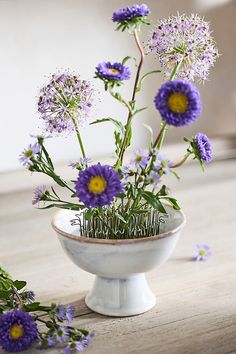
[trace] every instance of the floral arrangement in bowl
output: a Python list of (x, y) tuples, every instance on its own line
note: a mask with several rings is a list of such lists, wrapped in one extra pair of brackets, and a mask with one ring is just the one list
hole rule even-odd
[[(206, 80), (210, 69), (219, 55), (209, 29), (209, 24), (197, 15), (177, 15), (160, 21), (152, 31), (145, 45), (146, 52), (155, 54), (159, 60), (161, 68), (142, 74), (142, 68), (145, 57), (145, 51), (140, 42), (141, 25), (149, 25), (148, 17), (150, 11), (147, 5), (143, 4), (120, 9), (113, 13), (112, 20), (118, 25), (117, 30), (127, 31), (133, 36), (141, 58), (135, 69), (133, 90), (130, 99), (123, 98), (117, 89), (133, 76), (127, 63), (133, 58), (127, 56), (120, 62), (105, 61), (98, 64), (95, 70), (95, 77), (103, 82), (105, 90), (115, 99), (127, 108), (127, 122), (109, 117), (98, 119), (89, 124), (103, 124), (110, 121), (114, 126), (115, 148), (114, 165), (105, 165), (91, 160), (87, 155), (81, 135), (82, 127), (86, 122), (96, 96), (91, 83), (69, 72), (54, 74), (47, 85), (41, 88), (38, 104), (38, 110), (45, 126), (45, 131), (51, 136), (66, 133), (76, 133), (82, 156), (69, 166), (75, 169), (75, 181), (68, 183), (56, 173), (54, 165), (46, 148), (46, 140), (49, 136), (37, 136), (35, 144), (30, 144), (21, 154), (20, 161), (29, 171), (47, 174), (61, 187), (67, 189), (70, 194), (68, 201), (61, 200), (54, 188), (38, 187), (35, 192), (33, 204), (43, 201), (48, 204), (44, 208), (56, 207), (78, 211), (83, 215), (85, 225), (81, 231), (86, 234), (86, 229), (90, 229), (91, 224), (95, 225), (93, 234), (89, 233), (89, 237), (119, 239), (154, 235), (159, 232), (158, 221), (155, 228), (150, 228), (150, 220), (159, 213), (167, 214), (164, 202), (170, 204), (176, 211), (180, 209), (177, 200), (168, 194), (168, 188), (162, 183), (167, 174), (173, 174), (178, 178), (176, 168), (180, 166), (191, 156), (199, 161), (202, 167), (212, 159), (212, 148), (208, 137), (202, 133), (197, 133), (193, 138), (184, 138), (188, 144), (186, 154), (180, 162), (174, 164), (160, 152), (169, 126), (179, 127), (193, 124), (201, 113), (201, 101), (199, 89), (191, 82), (197, 79), (202, 82)], [(161, 130), (154, 140), (152, 129), (148, 127), (152, 135), (146, 150), (138, 149), (128, 164), (124, 162), (124, 156), (132, 141), (132, 124), (137, 115), (144, 111), (148, 107), (138, 107), (138, 95), (141, 91), (143, 81), (150, 75), (162, 72), (166, 80), (153, 96), (155, 106), (161, 117)]]
[[(191, 157), (199, 162), (202, 168), (212, 160), (212, 148), (208, 137), (200, 132), (189, 138), (184, 138), (186, 145), (186, 154), (175, 164), (161, 152), (167, 130), (171, 127), (177, 128), (193, 124), (200, 115), (202, 108), (200, 93), (193, 81), (203, 82), (207, 79), (210, 69), (219, 55), (210, 31), (208, 23), (197, 15), (179, 15), (160, 20), (152, 30), (149, 37), (143, 47), (140, 40), (141, 28), (149, 24), (148, 16), (151, 12), (145, 3), (120, 9), (113, 13), (112, 19), (119, 31), (128, 32), (133, 38), (139, 53), (139, 60), (135, 60), (135, 73), (131, 72), (129, 64), (133, 57), (127, 56), (122, 60), (113, 63), (107, 60), (96, 65), (94, 78), (101, 81), (106, 92), (128, 110), (126, 120), (122, 118), (104, 117), (89, 122), (91, 126), (111, 123), (114, 127), (114, 159), (111, 165), (92, 160), (87, 155), (82, 136), (82, 130), (88, 118), (95, 101), (95, 92), (91, 83), (74, 74), (68, 72), (53, 74), (48, 84), (41, 88), (38, 103), (38, 111), (45, 126), (43, 135), (35, 136), (36, 141), (23, 151), (19, 160), (29, 171), (47, 174), (60, 187), (68, 190), (68, 199), (60, 197), (60, 191), (52, 187), (40, 186), (34, 192), (33, 205), (44, 203), (40, 208), (45, 209), (55, 207), (61, 209), (53, 219), (52, 226), (57, 233), (64, 250), (77, 266), (96, 275), (95, 285), (85, 299), (87, 306), (99, 313), (115, 316), (128, 316), (142, 313), (153, 307), (156, 301), (146, 282), (144, 273), (164, 262), (172, 253), (185, 222), (185, 217), (181, 210), (178, 202), (170, 193), (164, 182), (165, 176), (172, 174), (179, 179), (176, 169)], [(151, 134), (146, 149), (137, 149), (128, 163), (125, 155), (132, 143), (133, 123), (137, 116), (148, 108), (138, 106), (138, 96), (142, 93), (144, 79), (163, 72), (164, 82), (160, 88), (153, 92), (154, 105), (161, 118), (160, 132), (155, 137), (150, 126), (145, 125)], [(69, 167), (74, 169), (74, 179), (68, 182), (58, 175), (46, 146), (47, 139), (62, 134), (74, 134), (77, 138), (81, 155)], [(148, 72), (143, 72), (143, 65), (146, 55), (154, 53), (160, 62), (158, 68)], [(120, 86), (133, 79), (133, 87), (130, 97), (125, 99), (120, 91)], [(207, 259), (208, 251), (202, 246), (196, 251), (198, 260)]]

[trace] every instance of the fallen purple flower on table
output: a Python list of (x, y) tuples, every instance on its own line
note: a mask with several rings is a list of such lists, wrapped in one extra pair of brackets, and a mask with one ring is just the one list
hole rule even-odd
[(198, 244), (194, 247), (193, 252), (194, 250), (194, 259), (197, 261), (204, 261), (208, 260), (209, 256), (211, 255), (210, 246), (209, 246), (206, 244)]

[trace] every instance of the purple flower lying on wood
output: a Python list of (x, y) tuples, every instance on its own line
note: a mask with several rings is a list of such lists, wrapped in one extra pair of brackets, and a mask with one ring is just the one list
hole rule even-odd
[(201, 133), (197, 133), (195, 136), (195, 140), (194, 138), (197, 147), (198, 157), (205, 162), (208, 163), (212, 160), (213, 156), (212, 151), (212, 147), (208, 137), (205, 134)]
[(124, 21), (129, 21), (136, 17), (143, 17), (149, 14), (151, 12), (146, 4), (143, 4), (139, 5), (135, 4), (129, 7), (121, 8), (114, 12), (112, 17), (112, 21), (115, 22), (120, 23)]
[(186, 79), (194, 81), (195, 77), (198, 77), (200, 81), (205, 81), (208, 75), (210, 67), (213, 66), (215, 61), (219, 55), (209, 28), (209, 23), (205, 21), (197, 15), (193, 14), (189, 17), (184, 14), (171, 17), (161, 20), (151, 34), (151, 37), (148, 44), (149, 50), (157, 55), (164, 70), (165, 78), (169, 78), (176, 64), (181, 64), (176, 75), (177, 78)]
[(197, 88), (192, 84), (190, 82), (177, 80), (165, 82), (162, 86), (155, 97), (154, 102), (156, 107), (159, 111), (163, 120), (168, 124), (178, 127), (181, 126), (186, 126), (191, 124), (197, 119), (201, 112), (201, 105), (200, 94)]
[(196, 261), (204, 261), (208, 260), (208, 259), (211, 254), (210, 247), (206, 244), (197, 244), (194, 248), (194, 257)]
[(33, 318), (27, 313), (20, 310), (13, 310), (15, 311), (8, 312), (4, 314), (0, 317), (0, 345), (5, 351), (12, 352), (21, 352), (28, 349), (32, 344), (36, 338), (38, 333), (36, 324)]
[(102, 165), (98, 163), (87, 168), (83, 171), (80, 172), (77, 180), (75, 186), (77, 195), (81, 202), (83, 202), (86, 207), (101, 207), (106, 205), (110, 205), (113, 201), (114, 197), (119, 195), (121, 191), (121, 183), (119, 175), (111, 166), (107, 165)]
[(96, 74), (102, 79), (110, 79), (119, 81), (126, 80), (130, 79), (131, 75), (130, 69), (128, 67), (124, 66), (120, 63), (116, 62), (117, 63), (112, 64), (109, 62), (105, 62), (98, 64), (98, 66), (96, 68)]
[(77, 76), (66, 73), (67, 74), (54, 74), (51, 79), (48, 85), (44, 86), (41, 90), (38, 105), (38, 110), (41, 115), (41, 117), (44, 121), (46, 126), (46, 130), (51, 133), (59, 133), (67, 131), (71, 131), (75, 129), (75, 124), (73, 120), (80, 126), (84, 124), (91, 106), (92, 106), (92, 96), (93, 90), (89, 82), (82, 80)]

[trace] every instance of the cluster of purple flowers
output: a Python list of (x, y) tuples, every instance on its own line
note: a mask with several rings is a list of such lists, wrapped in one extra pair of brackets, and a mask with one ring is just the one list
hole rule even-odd
[(209, 69), (214, 63), (216, 59), (219, 55), (209, 28), (209, 24), (197, 15), (193, 14), (189, 17), (184, 14), (171, 17), (160, 21), (152, 33), (148, 43), (149, 51), (155, 53), (159, 59), (161, 64), (164, 69), (165, 78), (168, 78), (176, 65), (181, 62), (181, 66), (176, 74), (176, 78), (186, 79), (194, 81), (195, 77), (198, 77), (200, 81), (206, 80), (209, 73)]
[(60, 133), (74, 130), (74, 125), (73, 118), (80, 127), (86, 122), (87, 115), (92, 105), (92, 98), (93, 90), (89, 82), (82, 80), (77, 76), (66, 73), (67, 74), (54, 74), (51, 79), (48, 85), (47, 85), (40, 90), (40, 95), (38, 105), (38, 111), (40, 112), (41, 116), (45, 123), (47, 131), (51, 133)]

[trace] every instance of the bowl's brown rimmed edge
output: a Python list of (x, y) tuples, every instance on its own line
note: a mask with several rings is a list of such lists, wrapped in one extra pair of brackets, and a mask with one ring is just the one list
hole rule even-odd
[(64, 211), (62, 210), (58, 210), (54, 215), (51, 222), (52, 228), (59, 234), (64, 237), (75, 240), (76, 241), (88, 243), (99, 244), (105, 244), (109, 245), (124, 244), (135, 243), (139, 242), (148, 241), (165, 238), (166, 237), (171, 236), (176, 233), (183, 228), (186, 223), (186, 218), (184, 213), (180, 210), (178, 212), (182, 213), (183, 220), (181, 224), (179, 226), (172, 230), (162, 233), (161, 234), (152, 236), (139, 238), (117, 239), (102, 239), (92, 238), (81, 236), (75, 236), (60, 229), (55, 225), (55, 221), (60, 213)]

